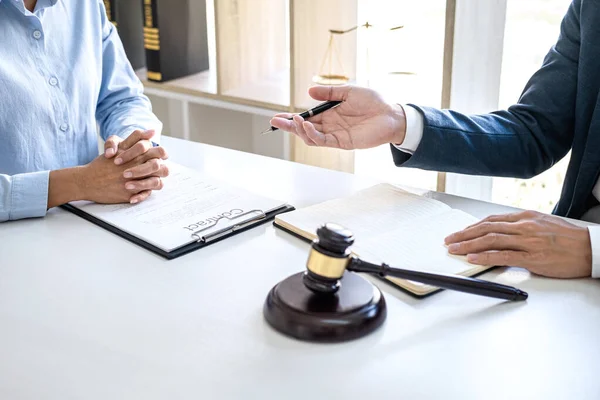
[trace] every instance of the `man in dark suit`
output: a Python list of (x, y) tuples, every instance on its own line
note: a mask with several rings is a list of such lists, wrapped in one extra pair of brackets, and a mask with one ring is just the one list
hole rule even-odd
[[(354, 149), (369, 148), (390, 142), (395, 165), (468, 174), (530, 178), (549, 168), (571, 151), (571, 157), (560, 199), (554, 210), (556, 215), (599, 222), (600, 168), (600, 5), (590, 0), (574, 0), (562, 22), (560, 36), (547, 55), (541, 68), (531, 77), (518, 103), (505, 110), (482, 115), (465, 115), (458, 112), (411, 105), (386, 104), (375, 91), (358, 87), (313, 87), (308, 92), (316, 100), (344, 100), (340, 106), (306, 121), (296, 115), (292, 121), (284, 119), (292, 115), (280, 114), (271, 120), (273, 126), (296, 133), (307, 145)], [(508, 265), (524, 267), (537, 274), (554, 277), (600, 277), (600, 227), (581, 228), (556, 217), (528, 211), (509, 215), (492, 216), (447, 238), (450, 253), (466, 255), (471, 263), (487, 265)]]

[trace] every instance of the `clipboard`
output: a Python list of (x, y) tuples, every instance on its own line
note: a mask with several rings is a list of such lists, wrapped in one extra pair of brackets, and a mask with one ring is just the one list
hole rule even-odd
[[(168, 260), (171, 260), (225, 239), (232, 236), (266, 223), (274, 219), (276, 215), (292, 211), (296, 208), (286, 204), (278, 208), (267, 212), (256, 209), (231, 217), (225, 216), (216, 219), (213, 224), (196, 231), (191, 234), (194, 241), (171, 251), (166, 251), (136, 236), (122, 230), (80, 209), (69, 204), (59, 206), (60, 207), (80, 217), (101, 227), (110, 232), (160, 256)], [(204, 234), (204, 232), (218, 225), (223, 220), (227, 220), (232, 223), (226, 223), (223, 227), (211, 232)]]

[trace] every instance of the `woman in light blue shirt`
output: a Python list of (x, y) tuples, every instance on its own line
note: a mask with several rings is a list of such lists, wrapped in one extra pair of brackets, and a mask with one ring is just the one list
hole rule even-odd
[[(162, 188), (161, 178), (168, 176), (168, 170), (159, 162), (167, 157), (163, 148), (151, 145), (158, 142), (162, 125), (153, 113), (148, 99), (126, 56), (116, 30), (107, 18), (103, 2), (98, 0), (0, 0), (0, 221), (45, 216), (47, 209), (75, 200), (87, 200), (102, 203), (137, 202), (144, 200), (151, 192)], [(105, 155), (98, 156), (97, 126), (105, 143)]]

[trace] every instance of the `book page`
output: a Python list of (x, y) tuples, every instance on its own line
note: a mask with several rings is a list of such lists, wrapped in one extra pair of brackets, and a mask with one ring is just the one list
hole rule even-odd
[(294, 227), (314, 236), (318, 227), (325, 223), (330, 222), (341, 225), (353, 232), (358, 242), (374, 237), (400, 224), (422, 217), (432, 218), (436, 215), (451, 210), (449, 206), (439, 201), (410, 193), (390, 184), (380, 184), (360, 191), (353, 195), (328, 201), (291, 212), (276, 217), (276, 221), (288, 226)]
[[(162, 190), (153, 192), (149, 198), (139, 204), (119, 204), (109, 205), (86, 202), (73, 202), (72, 205), (120, 229), (152, 244), (166, 251), (170, 251), (194, 241), (193, 233), (205, 228), (200, 234), (200, 236), (261, 214), (257, 210), (267, 213), (284, 205), (284, 202), (263, 197), (209, 178), (191, 169), (169, 162), (170, 173)], [(227, 219), (239, 216), (239, 219)]]
[(478, 267), (467, 262), (464, 256), (449, 255), (444, 238), (480, 220), (460, 210), (452, 209), (432, 218), (422, 217), (398, 224), (379, 234), (356, 243), (355, 250), (365, 261), (380, 263), (384, 262), (392, 267), (435, 273), (456, 274)]

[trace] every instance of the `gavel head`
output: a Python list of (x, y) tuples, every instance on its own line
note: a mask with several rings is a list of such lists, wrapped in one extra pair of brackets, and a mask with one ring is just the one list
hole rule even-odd
[(317, 238), (312, 243), (311, 249), (307, 263), (307, 269), (303, 276), (303, 282), (306, 287), (315, 293), (328, 294), (336, 293), (340, 287), (340, 279), (343, 275), (350, 261), (350, 257), (351, 253), (350, 248), (354, 242), (354, 237), (351, 231), (334, 223), (326, 223), (317, 229)]

